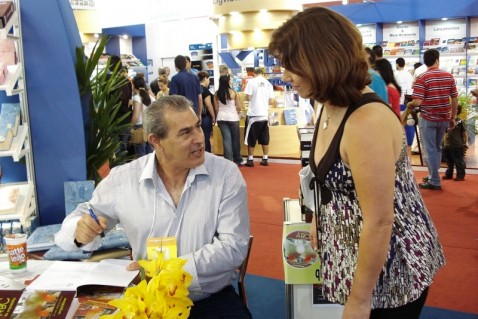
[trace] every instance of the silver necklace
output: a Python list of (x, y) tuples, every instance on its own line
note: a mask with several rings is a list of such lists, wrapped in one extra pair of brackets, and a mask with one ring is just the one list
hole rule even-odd
[(329, 121), (331, 117), (335, 114), (336, 110), (332, 113), (333, 114), (327, 115), (327, 119), (324, 121), (323, 126), (323, 130), (326, 130), (328, 127)]

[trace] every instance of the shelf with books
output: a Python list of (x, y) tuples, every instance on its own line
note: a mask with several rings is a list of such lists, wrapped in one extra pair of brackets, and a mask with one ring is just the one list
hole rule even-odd
[[(11, 157), (16, 163), (24, 158), (26, 170), (26, 181), (6, 184), (0, 187), (6, 187), (18, 185), (20, 190), (18, 208), (14, 213), (0, 215), (0, 221), (5, 221), (20, 222), (24, 232), (29, 233), (32, 222), (38, 215), (37, 211), (34, 168), (30, 134), (29, 120), (28, 97), (26, 90), (26, 85), (23, 49), (22, 24), (22, 17), (20, 14), (20, 0), (13, 0), (14, 12), (4, 28), (0, 29), (0, 38), (5, 39), (7, 38), (15, 40), (16, 58), (17, 64), (13, 65), (7, 65), (7, 71), (4, 82), (0, 87), (0, 91), (4, 91), (7, 96), (17, 96), (20, 109), (20, 124), (17, 133), (13, 138), (10, 147), (6, 150), (0, 152), (0, 157)], [(9, 174), (9, 170), (4, 168), (3, 173), (5, 177)]]
[(17, 84), (20, 77), (22, 73), (22, 68), (21, 64), (17, 64), (15, 65), (7, 65), (7, 72), (6, 74), (4, 83), (0, 85), (0, 91), (5, 91), (7, 96), (10, 96), (14, 94), (14, 89)]
[(26, 140), (28, 131), (27, 124), (24, 124), (19, 126), (17, 134), (13, 139), (12, 143), (9, 150), (4, 151), (0, 151), (0, 157), (12, 157), (14, 161), (18, 161), (30, 150), (28, 145), (24, 145)]
[(18, 19), (18, 11), (16, 8), (11, 17), (8, 21), (5, 27), (0, 29), (0, 38), (3, 39), (4, 39), (11, 35), (10, 31), (12, 27), (14, 27), (16, 23), (17, 25)]
[(16, 213), (0, 214), (0, 221), (19, 220), (24, 227), (29, 227), (31, 222), (31, 218), (36, 208), (36, 204), (33, 200), (34, 187), (32, 182), (24, 182), (20, 183), (11, 183), (3, 185), (0, 185), (0, 188), (13, 187), (18, 187), (19, 192), (17, 200), (18, 200), (17, 206)]

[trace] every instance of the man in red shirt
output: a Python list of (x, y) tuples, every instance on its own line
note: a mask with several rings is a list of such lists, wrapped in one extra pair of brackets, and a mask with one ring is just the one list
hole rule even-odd
[(441, 159), (441, 144), (447, 128), (453, 128), (455, 125), (455, 120), (457, 113), (458, 100), (457, 98), (458, 94), (453, 76), (449, 73), (439, 69), (439, 51), (435, 49), (428, 49), (424, 54), (424, 62), (428, 69), (416, 79), (413, 89), (413, 100), (407, 104), (407, 108), (413, 108), (420, 107), (421, 116), (419, 120), (419, 125), (421, 140), (423, 144), (425, 152), (425, 161), (427, 165), (429, 174), (419, 185), (420, 188), (434, 190), (441, 190), (440, 178), (438, 171), (440, 167)]

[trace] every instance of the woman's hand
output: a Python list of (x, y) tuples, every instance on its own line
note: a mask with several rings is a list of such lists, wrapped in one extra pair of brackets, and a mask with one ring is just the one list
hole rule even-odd
[(370, 301), (363, 301), (354, 299), (353, 297), (349, 297), (349, 298), (345, 304), (344, 310), (343, 312), (342, 319), (369, 319), (371, 310)]

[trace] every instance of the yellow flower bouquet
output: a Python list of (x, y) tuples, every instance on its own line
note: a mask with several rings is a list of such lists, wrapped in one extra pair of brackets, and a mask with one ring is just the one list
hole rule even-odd
[[(139, 263), (142, 268), (142, 281), (136, 286), (127, 288), (122, 298), (110, 301), (109, 304), (119, 309), (113, 314), (100, 316), (104, 319), (140, 319), (144, 318), (169, 319), (183, 319), (189, 317), (191, 307), (193, 304), (191, 300), (188, 296), (188, 288), (192, 279), (191, 275), (186, 272), (181, 268), (186, 264), (186, 260), (175, 258), (165, 259), (163, 253), (158, 253), (157, 259), (151, 260), (140, 260)], [(143, 277), (149, 278), (149, 281)]]

